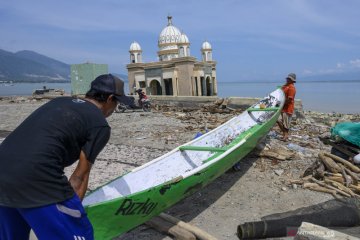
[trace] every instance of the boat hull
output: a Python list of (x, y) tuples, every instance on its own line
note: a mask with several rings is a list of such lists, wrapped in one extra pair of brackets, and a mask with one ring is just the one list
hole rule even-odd
[[(255, 148), (262, 137), (266, 135), (273, 126), (281, 113), (279, 108), (268, 121), (253, 127), (244, 132), (234, 139), (229, 145), (235, 147), (227, 154), (219, 160), (214, 162), (198, 172), (185, 178), (178, 178), (152, 188), (122, 198), (114, 199), (105, 203), (86, 206), (85, 208), (89, 218), (94, 228), (95, 239), (111, 239), (139, 225), (156, 216), (182, 199), (192, 194), (205, 186), (221, 175)], [(237, 147), (236, 146), (239, 142), (244, 141), (245, 138), (247, 140)]]

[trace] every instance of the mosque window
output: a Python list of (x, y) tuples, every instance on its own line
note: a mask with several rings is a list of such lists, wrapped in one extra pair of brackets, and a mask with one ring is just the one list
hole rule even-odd
[(132, 59), (130, 59), (131, 63), (135, 63), (135, 58), (134, 54), (131, 54), (130, 58)]
[(184, 57), (185, 56), (184, 53), (184, 48), (182, 47), (180, 47), (179, 51), (180, 49), (179, 53), (180, 51), (179, 55), (180, 53), (180, 57)]
[(146, 86), (145, 81), (139, 81), (139, 87), (141, 88), (145, 88)]

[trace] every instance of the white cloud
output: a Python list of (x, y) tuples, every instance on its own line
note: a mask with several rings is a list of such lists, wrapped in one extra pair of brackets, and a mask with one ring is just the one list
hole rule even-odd
[(303, 72), (304, 75), (310, 75), (314, 72), (313, 71), (308, 69), (304, 69)]
[(337, 69), (342, 68), (346, 65), (343, 63), (337, 63), (336, 68), (339, 68)]
[(349, 64), (350, 62), (350, 67), (356, 68), (360, 68), (360, 59), (356, 59), (354, 60), (350, 60), (350, 61)]

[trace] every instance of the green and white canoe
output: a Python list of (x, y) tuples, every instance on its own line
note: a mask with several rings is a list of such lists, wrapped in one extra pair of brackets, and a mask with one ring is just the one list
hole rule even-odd
[[(94, 228), (95, 239), (111, 239), (122, 234), (143, 223), (157, 215), (187, 196), (197, 191), (221, 175), (254, 149), (260, 139), (265, 136), (275, 123), (279, 116), (284, 103), (284, 95), (282, 89), (278, 89), (239, 115), (213, 130), (143, 165), (95, 190), (84, 198), (83, 203), (89, 218)], [(265, 105), (264, 109), (260, 109), (260, 104)]]

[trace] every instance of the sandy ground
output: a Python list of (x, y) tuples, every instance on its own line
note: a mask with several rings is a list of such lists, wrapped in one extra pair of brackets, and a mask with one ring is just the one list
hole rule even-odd
[[(259, 146), (259, 150), (255, 151), (242, 160), (240, 171), (230, 170), (203, 189), (170, 208), (166, 212), (200, 228), (219, 239), (238, 239), (236, 233), (238, 225), (245, 222), (257, 220), (266, 215), (293, 210), (332, 199), (332, 196), (304, 189), (299, 185), (289, 185), (288, 180), (293, 179), (298, 179), (304, 171), (317, 157), (319, 150), (330, 150), (316, 138), (320, 135), (328, 134), (330, 121), (338, 121), (344, 115), (337, 115), (333, 118), (324, 118), (322, 114), (313, 113), (308, 115), (306, 119), (298, 120), (292, 130), (292, 143), (301, 146), (301, 150), (293, 151), (285, 143), (278, 140), (275, 127)], [(112, 135), (110, 141), (98, 157), (91, 173), (89, 186), (91, 190), (128, 171), (151, 160), (192, 139), (197, 132), (202, 129), (210, 119), (216, 117), (218, 124), (233, 116), (229, 114), (187, 113), (169, 110), (146, 113), (140, 111), (120, 113), (114, 113), (108, 120), (112, 128)], [(44, 102), (9, 103), (8, 101), (0, 101), (0, 139), (19, 125), (23, 119)], [(115, 239), (153, 239), (172, 239), (171, 237), (161, 234), (145, 225), (142, 225)], [(291, 152), (294, 157), (287, 161), (276, 161), (259, 156), (258, 152), (264, 148), (270, 149), (280, 149)], [(73, 167), (66, 169), (66, 174), (70, 175)]]

